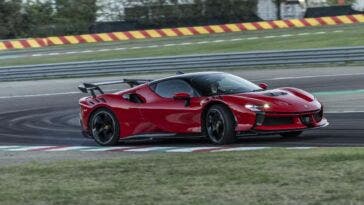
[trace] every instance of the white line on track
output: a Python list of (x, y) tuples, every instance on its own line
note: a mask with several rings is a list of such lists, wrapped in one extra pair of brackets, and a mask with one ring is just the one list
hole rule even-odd
[(208, 44), (210, 42), (208, 41), (202, 41), (200, 42), (195, 43), (197, 44)]
[[(275, 78), (263, 79), (253, 80), (256, 81), (271, 81), (280, 80), (299, 79), (312, 78), (331, 77), (349, 76), (353, 76), (364, 75), (364, 73), (354, 73), (352, 74), (345, 74), (325, 75), (321, 75), (299, 76), (283, 77)], [(51, 96), (66, 95), (71, 95), (80, 94), (82, 93), (75, 91), (71, 91), (73, 92), (68, 92), (50, 93), (34, 94), (28, 95), (24, 95), (4, 96), (0, 96), (0, 99), (4, 99), (21, 98), (41, 97)], [(106, 92), (111, 92), (116, 91), (118, 90), (106, 90)]]
[(10, 145), (12, 146), (0, 146), (0, 149), (10, 149), (20, 147), (18, 146)]
[[(49, 53), (48, 55), (52, 56), (56, 55), (60, 55), (62, 53), (55, 52), (53, 53)], [(70, 54), (68, 51), (66, 54)]]
[[(22, 95), (6, 96), (0, 96), (0, 99), (6, 99), (19, 98), (23, 98), (40, 97), (54, 96), (63, 95), (69, 95), (82, 94), (81, 92), (73, 91), (69, 92), (66, 92), (52, 93), (34, 94), (30, 95)], [(114, 89), (115, 90), (105, 90), (105, 92), (110, 92), (119, 91)]]
[(166, 47), (176, 46), (178, 44), (166, 44), (162, 46)]
[(364, 113), (364, 111), (357, 111), (354, 110), (350, 111), (325, 111), (325, 114), (345, 114), (360, 113)]
[(171, 149), (174, 147), (149, 147), (145, 148), (141, 148), (131, 149), (124, 150), (127, 152), (144, 152), (155, 151), (160, 150)]
[(18, 98), (22, 98), (39, 97), (50, 96), (65, 95), (80, 94), (80, 92), (64, 92), (60, 93), (46, 93), (42, 94), (26, 95), (22, 95), (6, 96), (0, 96), (0, 99), (7, 99)]
[(235, 147), (233, 148), (229, 148), (216, 150), (210, 151), (213, 152), (219, 152), (234, 151), (244, 151), (257, 150), (266, 149), (270, 147)]
[(268, 39), (272, 38), (276, 38), (280, 36), (265, 36), (264, 38)]
[[(203, 152), (221, 152), (244, 151), (252, 151), (268, 149), (273, 149), (274, 147), (223, 147), (213, 147), (209, 146), (201, 147), (159, 147), (155, 146), (141, 147), (105, 147), (91, 146), (93, 147), (85, 146), (64, 146), (66, 147), (60, 146), (18, 146), (0, 146), (4, 148), (0, 150), (0, 151), (21, 152), (19, 151), (25, 152), (29, 151), (44, 152), (66, 152), (70, 151), (75, 152), (106, 152), (110, 151), (138, 153), (143, 152), (153, 152), (176, 153), (180, 153)], [(302, 150), (313, 149), (317, 147), (276, 147), (277, 148), (291, 150)]]
[(245, 39), (249, 40), (255, 40), (260, 38), (258, 37), (250, 37)]
[(96, 51), (101, 52), (112, 51), (112, 49), (99, 49)]
[(65, 151), (80, 150), (89, 148), (93, 148), (92, 147), (78, 146), (73, 146), (71, 147), (56, 147), (52, 149), (48, 149), (45, 151), (54, 152), (61, 151)]
[(311, 149), (315, 147), (289, 147), (285, 149), (292, 150), (300, 150)]
[(228, 40), (215, 40), (211, 42), (217, 43), (226, 42)]
[(25, 146), (27, 147), (13, 148), (6, 150), (8, 151), (28, 151), (40, 149), (49, 148), (49, 146)]
[(199, 150), (204, 150), (217, 149), (221, 147), (191, 147), (189, 148), (178, 148), (170, 150), (165, 151), (168, 152), (193, 152)]
[(292, 34), (282, 34), (284, 35), (280, 35), (280, 37), (291, 37), (295, 35)]
[[(282, 38), (298, 36), (315, 35), (326, 34), (331, 32), (329, 32), (321, 31), (319, 32), (309, 32), (294, 34), (290, 34), (276, 35), (278, 36), (271, 35), (259, 37), (238, 38), (232, 39), (226, 40), (228, 39), (213, 40), (207, 41), (193, 42), (189, 42), (175, 43), (158, 45), (140, 46), (129, 47), (115, 48), (99, 49), (93, 50), (71, 51), (60, 53), (62, 52), (52, 53), (36, 53), (29, 56), (37, 57), (44, 56), (61, 55), (65, 55), (81, 53), (101, 52), (110, 51), (132, 50), (138, 49), (149, 48), (167, 47), (178, 46), (184, 46), (196, 44), (220, 43), (225, 42), (231, 41), (231, 42), (247, 40), (267, 39), (278, 38)], [(336, 33), (345, 32), (342, 30), (335, 30), (330, 33)]]
[(192, 42), (184, 42), (186, 43), (181, 43), (177, 45), (192, 45)]
[(320, 34), (318, 35), (322, 34), (326, 34), (327, 32), (322, 31), (320, 32), (316, 32), (312, 34)]
[(107, 151), (111, 151), (123, 149), (129, 149), (133, 147), (111, 147), (101, 148), (95, 147), (97, 148), (85, 149), (84, 149), (80, 151), (89, 152), (94, 152)]
[(347, 76), (351, 76), (364, 75), (364, 73), (353, 73), (351, 74), (336, 74), (320, 75), (316, 75), (300, 76), (293, 76), (283, 77), (273, 78), (265, 79), (253, 80), (256, 81), (273, 80), (280, 80), (297, 79), (313, 78), (330, 77), (334, 77)]

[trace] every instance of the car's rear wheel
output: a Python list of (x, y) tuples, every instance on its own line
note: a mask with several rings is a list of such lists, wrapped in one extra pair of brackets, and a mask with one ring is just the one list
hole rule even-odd
[(209, 109), (206, 114), (205, 119), (205, 129), (206, 134), (211, 141), (212, 142), (219, 145), (228, 144), (232, 143), (236, 141), (236, 133), (234, 127), (234, 118), (231, 112), (226, 106), (220, 105), (214, 105), (209, 108)]
[(119, 125), (114, 115), (110, 110), (101, 108), (103, 109), (99, 109), (92, 114), (90, 122), (90, 127), (92, 134), (93, 137), (97, 143), (103, 146), (112, 146), (117, 144), (119, 140)]
[(302, 134), (302, 131), (293, 131), (295, 132), (291, 132), (281, 133), (280, 135), (285, 138), (292, 138), (297, 137)]

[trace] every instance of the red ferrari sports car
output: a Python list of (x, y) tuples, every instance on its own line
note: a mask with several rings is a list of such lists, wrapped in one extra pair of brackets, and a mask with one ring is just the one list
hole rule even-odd
[[(273, 89), (267, 89), (267, 85), (263, 83), (258, 85), (231, 74), (220, 72), (199, 72), (186, 74), (180, 73), (176, 76), (155, 80), (127, 79), (119, 81), (100, 83), (85, 83), (78, 87), (83, 93), (91, 93), (91, 96), (80, 99), (80, 117), (83, 133), (94, 138), (97, 143), (105, 146), (117, 144), (120, 139), (124, 139), (151, 134), (203, 134), (216, 144), (227, 144), (232, 143), (241, 135), (279, 134), (285, 137), (294, 137), (299, 135), (306, 129), (328, 126), (328, 122), (323, 116), (323, 107), (320, 103), (312, 94), (296, 88), (288, 87)], [(111, 94), (105, 94), (99, 86), (122, 83), (129, 84), (131, 88)]]

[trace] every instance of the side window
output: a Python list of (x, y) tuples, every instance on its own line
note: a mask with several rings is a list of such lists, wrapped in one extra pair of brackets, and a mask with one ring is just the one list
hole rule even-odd
[(158, 83), (155, 88), (155, 92), (162, 97), (168, 98), (172, 98), (174, 95), (175, 94), (181, 92), (185, 92), (191, 95), (192, 96), (196, 96), (194, 91), (192, 87), (186, 82), (182, 80), (176, 79), (172, 80), (163, 81)]

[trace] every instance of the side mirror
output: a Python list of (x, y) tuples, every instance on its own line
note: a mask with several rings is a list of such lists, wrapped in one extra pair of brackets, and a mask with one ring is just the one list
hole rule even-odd
[(185, 100), (185, 105), (186, 107), (190, 105), (190, 101), (191, 97), (188, 93), (182, 92), (180, 93), (176, 93), (173, 98), (176, 100)]
[(268, 84), (264, 83), (260, 83), (259, 86), (261, 88), (265, 90), (268, 88)]

